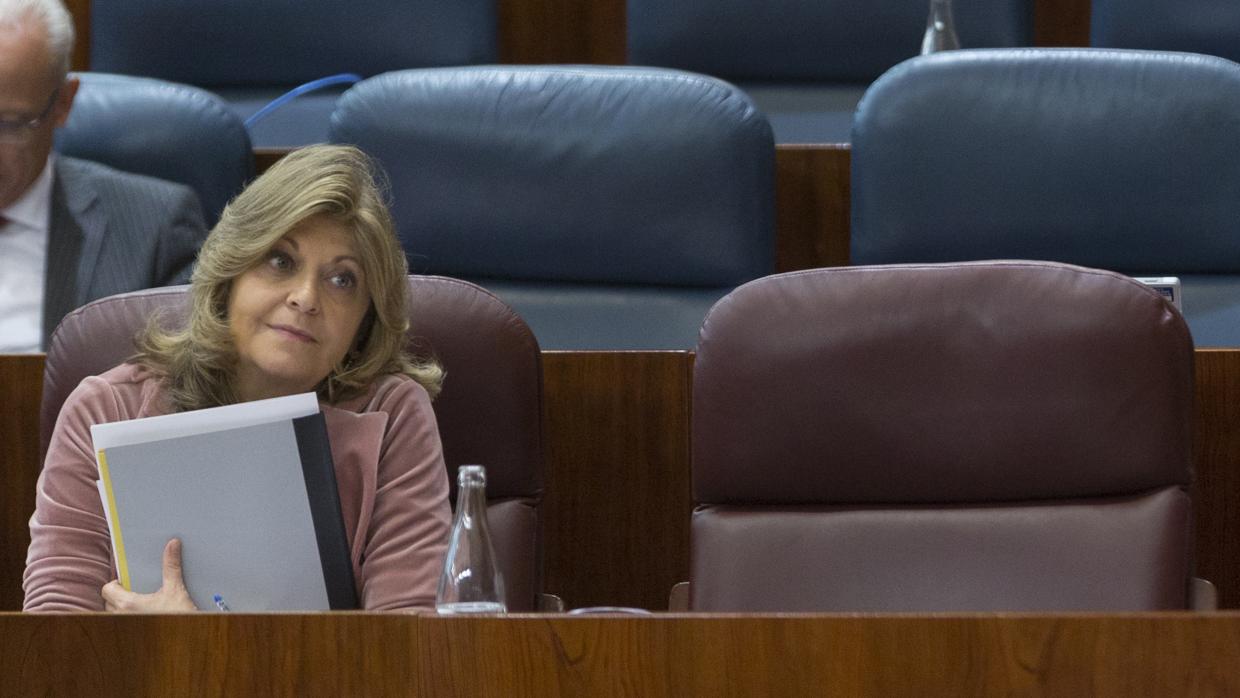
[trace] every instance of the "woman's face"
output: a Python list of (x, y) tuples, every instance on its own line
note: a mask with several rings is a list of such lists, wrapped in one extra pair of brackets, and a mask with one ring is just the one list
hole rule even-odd
[(228, 301), (229, 328), (238, 356), (235, 378), (238, 397), (245, 401), (313, 391), (353, 346), (361, 323), (369, 307), (371, 298), (349, 228), (327, 216), (313, 216), (298, 225), (275, 245), (260, 262), (236, 278), (232, 284)]

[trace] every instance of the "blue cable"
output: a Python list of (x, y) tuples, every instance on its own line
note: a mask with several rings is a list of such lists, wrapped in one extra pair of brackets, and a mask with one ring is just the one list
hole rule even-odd
[(301, 95), (327, 87), (340, 84), (353, 85), (362, 79), (360, 75), (349, 73), (342, 73), (336, 75), (328, 76), (308, 82), (297, 87), (274, 99), (244, 121), (244, 125), (248, 131), (255, 124), (272, 112)]

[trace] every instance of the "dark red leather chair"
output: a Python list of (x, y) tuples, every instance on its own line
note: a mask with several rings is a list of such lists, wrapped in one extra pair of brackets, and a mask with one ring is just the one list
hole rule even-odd
[[(483, 464), (488, 468), (488, 515), (504, 578), (510, 611), (529, 611), (546, 604), (540, 592), (541, 544), (539, 512), (543, 487), (542, 387), (540, 346), (524, 322), (503, 302), (474, 284), (446, 277), (410, 276), (411, 314), (410, 346), (422, 353), (432, 353), (443, 365), (447, 373), (444, 389), (434, 403), (455, 502), (456, 470), (462, 464)], [(82, 378), (105, 371), (133, 355), (133, 337), (154, 311), (165, 312), (170, 322), (183, 322), (186, 311), (187, 285), (122, 294), (95, 301), (67, 315), (53, 335), (46, 359), (41, 421), (42, 451), (46, 450), (61, 404)]]
[(690, 609), (708, 611), (1129, 611), (1209, 606), (1192, 579), (1191, 414), (1193, 407), (1193, 344), (1182, 316), (1156, 293), (1116, 273), (1048, 263), (1016, 261), (826, 269), (775, 275), (743, 285), (713, 307), (701, 331), (693, 379)]

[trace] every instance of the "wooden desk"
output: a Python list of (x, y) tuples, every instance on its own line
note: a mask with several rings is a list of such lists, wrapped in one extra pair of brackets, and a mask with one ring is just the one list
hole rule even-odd
[(0, 355), (0, 528), (0, 610), (19, 610), (22, 604), (21, 576), (25, 566), (26, 550), (29, 544), (28, 522), (34, 508), (34, 490), (39, 469), (39, 409), (42, 393), (43, 355)]
[(0, 674), (12, 695), (269, 695), (584, 696), (1011, 695), (1098, 696), (1240, 695), (1240, 614), (1178, 614), (1015, 616), (724, 616), (447, 618), (389, 614), (131, 616), (72, 616), (0, 615)]
[(781, 272), (850, 264), (850, 148), (848, 144), (827, 144), (823, 145), (777, 145), (776, 153), (776, 271)]

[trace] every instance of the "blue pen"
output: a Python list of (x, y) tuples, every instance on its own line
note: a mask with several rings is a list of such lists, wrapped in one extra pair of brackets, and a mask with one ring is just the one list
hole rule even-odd
[(228, 612), (229, 610), (228, 606), (224, 602), (222, 596), (219, 594), (215, 594), (213, 598), (215, 604), (218, 610), (222, 612)]

